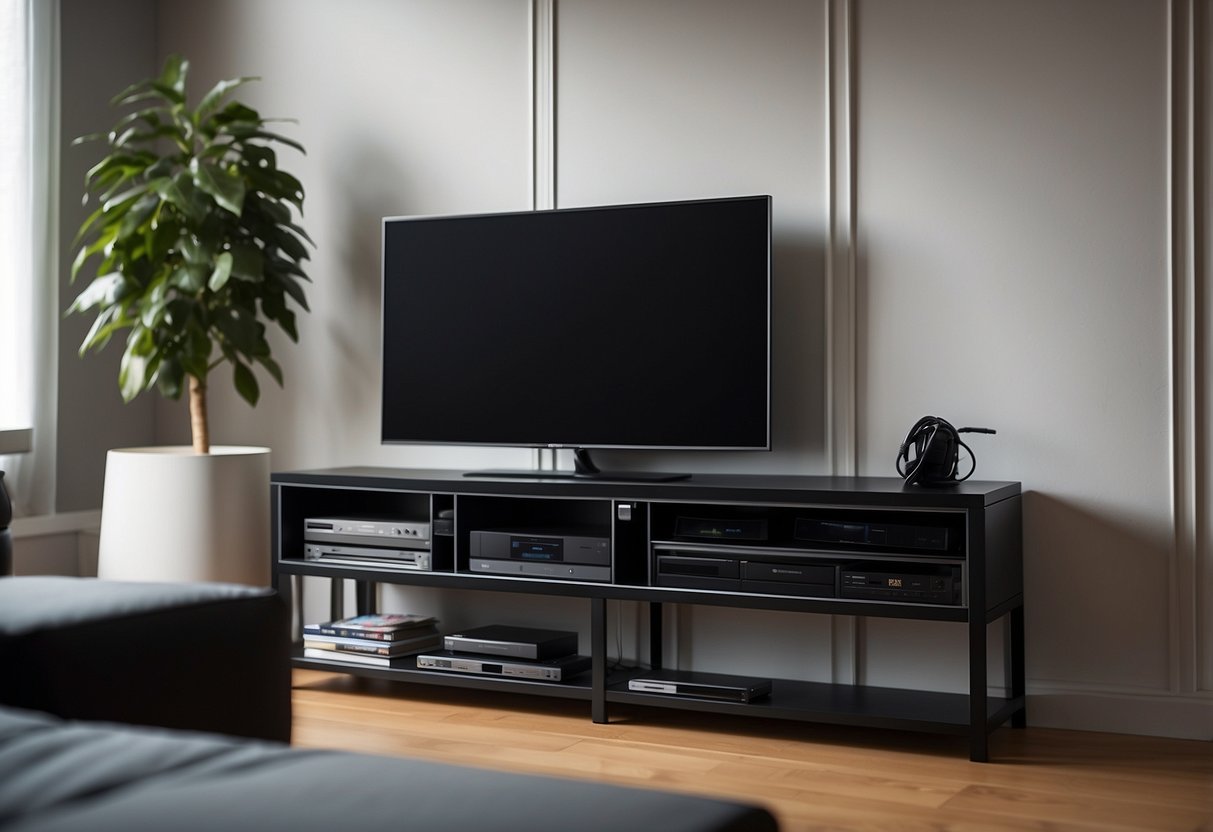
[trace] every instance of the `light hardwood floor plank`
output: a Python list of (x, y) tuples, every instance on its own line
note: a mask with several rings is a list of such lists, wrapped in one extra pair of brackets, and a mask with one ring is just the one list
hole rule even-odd
[(407, 756), (470, 766), (589, 779), (743, 800), (768, 806), (788, 832), (850, 831), (966, 832), (1175, 830), (1213, 832), (1213, 747), (1212, 743), (1035, 728), (998, 730), (991, 738), (992, 764), (970, 763), (966, 738), (718, 716), (669, 709), (611, 706), (608, 724), (591, 722), (588, 702), (375, 681), (313, 671), (295, 671), (295, 745)]

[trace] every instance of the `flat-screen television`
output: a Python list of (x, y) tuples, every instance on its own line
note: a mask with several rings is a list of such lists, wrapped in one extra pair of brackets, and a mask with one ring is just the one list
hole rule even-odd
[(745, 197), (455, 216), (394, 217), (383, 220), (382, 383), (382, 442), (389, 443), (484, 445), (575, 449), (579, 468), (591, 473), (587, 449), (770, 449), (771, 197)]

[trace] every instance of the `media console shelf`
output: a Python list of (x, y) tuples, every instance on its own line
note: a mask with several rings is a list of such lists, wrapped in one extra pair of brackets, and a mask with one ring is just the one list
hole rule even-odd
[[(294, 656), (295, 665), (393, 680), (589, 700), (593, 721), (607, 722), (609, 703), (635, 703), (658, 707), (873, 727), (968, 734), (972, 761), (988, 761), (990, 732), (1002, 724), (1025, 725), (1021, 493), (1018, 482), (968, 482), (949, 488), (907, 487), (897, 478), (698, 475), (684, 481), (657, 483), (469, 477), (457, 471), (361, 467), (276, 473), (271, 477), (273, 585), (290, 600), (294, 575), (333, 578), (332, 618), (342, 616), (340, 585), (353, 579), (360, 613), (374, 611), (375, 586), (380, 583), (580, 598), (586, 601), (591, 639), (591, 671), (565, 683), (420, 670), (411, 656), (378, 667)], [(662, 667), (662, 604), (670, 603), (953, 622), (966, 628), (970, 685), (966, 694), (774, 679), (769, 697), (743, 703), (630, 691), (627, 680), (647, 670), (607, 670), (608, 600), (631, 600), (649, 605), (649, 655), (654, 669)], [(428, 570), (311, 560), (305, 554), (304, 519), (344, 517), (431, 525)], [(998, 621), (1005, 627), (1002, 649), (1005, 695), (989, 694), (987, 629)], [(494, 541), (552, 535), (555, 528), (578, 542), (574, 553), (539, 539), (526, 558), (512, 560)]]

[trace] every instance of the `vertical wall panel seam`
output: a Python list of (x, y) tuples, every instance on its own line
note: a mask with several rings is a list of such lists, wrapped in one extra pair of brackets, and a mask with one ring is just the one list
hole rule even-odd
[[(856, 152), (854, 67), (855, 53), (853, 0), (824, 0), (826, 104), (825, 121), (827, 238), (825, 271), (826, 369), (826, 438), (830, 468), (834, 475), (855, 475), (857, 468), (857, 418), (855, 246), (856, 208), (855, 190)], [(858, 684), (861, 680), (861, 618), (835, 615), (830, 617), (831, 647), (831, 675), (833, 682)]]
[(1209, 519), (1207, 511), (1209, 505), (1208, 382), (1208, 276), (1206, 256), (1211, 242), (1206, 238), (1205, 207), (1208, 203), (1209, 127), (1207, 105), (1210, 35), (1208, 13), (1213, 4), (1206, 0), (1189, 0), (1189, 188), (1189, 271), (1192, 282), (1192, 309), (1193, 331), (1191, 381), (1193, 386), (1192, 435), (1193, 493), (1191, 503), (1193, 510), (1192, 534), (1191, 649), (1194, 688), (1198, 691), (1212, 692), (1206, 682), (1213, 676), (1213, 646), (1206, 624), (1210, 619), (1209, 605), (1213, 600), (1207, 589), (1208, 572), (1213, 566), (1213, 552), (1201, 544), (1208, 540)]
[[(555, 58), (555, 0), (531, 0), (528, 7), (530, 98), (530, 201), (532, 210), (556, 208)], [(557, 451), (550, 449), (533, 449), (532, 454), (532, 467), (537, 470), (552, 470), (558, 467)]]
[(1195, 302), (1194, 246), (1195, 242), (1195, 186), (1194, 177), (1195, 83), (1194, 0), (1172, 0), (1168, 7), (1168, 139), (1167, 236), (1168, 278), (1170, 299), (1171, 443), (1173, 545), (1168, 574), (1171, 606), (1169, 618), (1170, 641), (1169, 668), (1171, 690), (1177, 694), (1196, 691), (1198, 670), (1196, 619), (1196, 522), (1197, 514), (1196, 463), (1197, 443), (1195, 417), (1197, 312)]
[(531, 0), (530, 8), (531, 26), (531, 59), (532, 209), (548, 209), (556, 207), (555, 86), (555, 0)]

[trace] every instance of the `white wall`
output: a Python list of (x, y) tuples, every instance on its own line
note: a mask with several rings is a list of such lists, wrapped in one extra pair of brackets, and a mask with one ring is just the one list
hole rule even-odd
[[(998, 436), (974, 438), (981, 478), (1024, 482), (1029, 721), (1038, 724), (1213, 738), (1213, 649), (1206, 633), (1213, 593), (1209, 532), (1207, 371), (1210, 318), (1207, 266), (1171, 254), (1186, 228), (1194, 251), (1209, 251), (1209, 1), (1073, 0), (656, 1), (512, 0), (328, 3), (317, 0), (159, 0), (156, 51), (185, 51), (201, 82), (245, 73), (264, 76), (245, 96), (264, 111), (300, 119), (286, 129), (310, 151), (289, 163), (308, 188), (305, 225), (316, 239), (310, 314), (301, 318), (301, 343), (275, 342), (288, 379), (282, 391), (268, 381), (255, 411), (214, 380), (212, 433), (218, 441), (269, 444), (278, 469), (364, 463), (456, 467), (528, 464), (528, 452), (378, 446), (378, 222), (381, 215), (527, 208), (535, 185), (552, 182), (556, 206), (770, 192), (775, 204), (774, 451), (768, 454), (620, 454), (613, 464), (756, 472), (893, 474), (892, 456), (912, 421), (927, 413), (999, 429)], [(869, 683), (964, 687), (965, 656), (959, 627), (696, 608), (678, 615), (680, 662), (759, 673), (777, 659), (805, 678), (858, 677)], [(1168, 89), (1195, 66), (1195, 160), (1184, 155), (1182, 108), (1168, 107)], [(555, 96), (531, 99), (531, 15), (554, 32), (554, 52), (538, 48), (539, 91), (554, 83)], [(462, 601), (393, 591), (387, 603), (439, 608), (450, 618), (469, 614)], [(1197, 62), (1169, 46), (1169, 31), (1186, 32), (1188, 8), (1198, 8)], [(158, 439), (184, 441), (185, 415), (167, 406), (158, 412)], [(1202, 213), (1169, 200), (1200, 172)], [(515, 616), (518, 605), (496, 598), (477, 615)], [(744, 667), (728, 661), (741, 644), (750, 646)], [(627, 609), (626, 651), (639, 651)], [(558, 619), (570, 611), (554, 601), (547, 612)]]
[[(109, 130), (120, 114), (107, 105), (112, 96), (139, 77), (145, 77), (156, 70), (154, 0), (61, 0), (61, 134), (63, 151), (60, 160), (60, 308), (65, 309), (87, 283), (84, 272), (78, 285), (69, 285), (68, 276), (75, 252), (69, 247), (79, 227), (97, 206), (81, 204), (86, 171), (104, 154), (104, 144), (70, 145), (76, 137)], [(57, 512), (75, 512), (99, 507), (106, 452), (108, 448), (153, 445), (155, 436), (154, 399), (148, 394), (128, 404), (122, 401), (117, 380), (122, 341), (119, 337), (106, 351), (81, 357), (77, 353), (94, 317), (85, 313), (62, 319), (59, 338), (57, 451), (55, 492)]]

